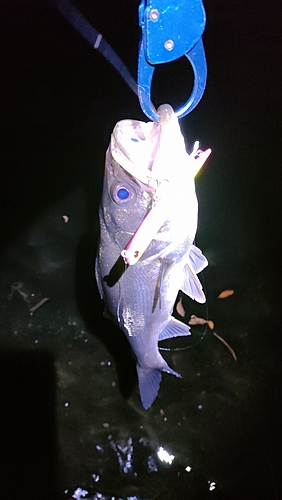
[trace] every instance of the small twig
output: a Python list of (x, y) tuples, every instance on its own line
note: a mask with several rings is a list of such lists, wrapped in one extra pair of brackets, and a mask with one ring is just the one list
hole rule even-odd
[(237, 357), (234, 350), (231, 347), (224, 339), (215, 332), (213, 332), (213, 335), (223, 343), (228, 349), (232, 355), (235, 361), (237, 361)]
[(44, 298), (42, 299), (35, 305), (29, 310), (30, 314), (30, 315), (34, 315), (32, 314), (45, 303), (50, 299), (48, 298)]
[(13, 296), (16, 291), (18, 292), (25, 302), (29, 303), (30, 302), (28, 299), (28, 294), (22, 291), (22, 289), (24, 285), (22, 282), (15, 282), (17, 283), (13, 283), (11, 287), (11, 292), (7, 295), (8, 300), (11, 300)]

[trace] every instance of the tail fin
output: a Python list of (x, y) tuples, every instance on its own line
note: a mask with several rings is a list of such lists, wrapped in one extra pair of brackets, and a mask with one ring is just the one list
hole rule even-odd
[(161, 381), (162, 376), (160, 371), (164, 371), (172, 374), (181, 379), (181, 375), (176, 372), (169, 367), (164, 360), (164, 365), (161, 369), (145, 368), (141, 368), (139, 364), (137, 364), (137, 373), (138, 377), (139, 389), (141, 400), (143, 407), (147, 410), (152, 405), (156, 398), (158, 393)]

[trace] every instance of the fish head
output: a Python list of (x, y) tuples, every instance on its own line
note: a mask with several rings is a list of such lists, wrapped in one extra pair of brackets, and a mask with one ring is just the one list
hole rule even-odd
[(154, 122), (147, 123), (134, 120), (122, 120), (116, 124), (111, 137), (110, 144), (106, 154), (104, 185), (101, 206), (104, 220), (108, 230), (120, 248), (124, 247), (139, 225), (152, 205), (156, 191), (157, 183), (152, 177), (151, 169), (158, 146), (159, 137), (158, 124)]
[(197, 225), (197, 200), (195, 192), (193, 158), (187, 152), (176, 114), (169, 105), (164, 105), (159, 108), (160, 122), (146, 122), (134, 120), (123, 120), (117, 123), (112, 133), (109, 147), (106, 155), (105, 178), (101, 208), (106, 226), (109, 232), (121, 249), (125, 247), (130, 239), (142, 223), (146, 215), (159, 199), (165, 196), (166, 201), (162, 206), (163, 219), (152, 238), (156, 235), (158, 240), (182, 238), (183, 232), (183, 217), (187, 217), (185, 224), (191, 224), (188, 231), (191, 244), (194, 239)]

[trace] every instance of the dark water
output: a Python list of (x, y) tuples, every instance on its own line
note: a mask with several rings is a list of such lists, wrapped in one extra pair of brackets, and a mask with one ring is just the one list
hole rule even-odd
[[(93, 277), (93, 265), (98, 234), (97, 212), (103, 177), (104, 155), (112, 128), (122, 118), (143, 119), (138, 100), (108, 63), (74, 32), (46, 2), (7, 2), (2, 2), (1, 33), (4, 42), (1, 57), (1, 220), (0, 455), (0, 499), (52, 499), (79, 497), (79, 489), (87, 491), (86, 498), (152, 500), (281, 498), (281, 407), (280, 192), (281, 40), (278, 3), (233, 2), (205, 2), (208, 21), (204, 39), (209, 67), (208, 85), (203, 99), (194, 112), (181, 121), (188, 145), (199, 139), (203, 148), (212, 146), (213, 156), (196, 180), (199, 203), (199, 225), (197, 243), (211, 263), (203, 274), (208, 300), (207, 308), (185, 298), (186, 322), (192, 314), (213, 319), (216, 332), (227, 341), (237, 354), (237, 363), (227, 348), (208, 330), (195, 330), (192, 339), (197, 346), (163, 353), (171, 366), (184, 377), (180, 380), (164, 374), (159, 397), (147, 413), (140, 404), (133, 358), (124, 336), (102, 317), (102, 307)], [(77, 2), (94, 27), (101, 31), (134, 73), (138, 48), (137, 1), (107, 2)], [(181, 64), (177, 70), (160, 69), (154, 87), (156, 104), (168, 101), (177, 106), (185, 97), (186, 83)], [(235, 294), (223, 301), (216, 298), (223, 289), (234, 289)], [(31, 316), (28, 311), (43, 298), (50, 299)]]

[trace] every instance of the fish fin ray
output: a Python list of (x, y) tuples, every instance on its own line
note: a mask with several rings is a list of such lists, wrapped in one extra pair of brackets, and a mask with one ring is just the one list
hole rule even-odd
[(192, 266), (187, 263), (184, 267), (184, 275), (183, 282), (181, 288), (182, 291), (191, 298), (195, 300), (200, 303), (205, 303), (206, 299), (205, 295), (203, 291), (201, 283), (196, 274)]
[(199, 248), (194, 245), (192, 245), (189, 254), (189, 262), (191, 266), (196, 274), (200, 273), (208, 264), (208, 261)]
[(164, 363), (161, 369), (165, 372), (173, 375), (177, 377), (178, 378), (182, 378), (182, 376), (177, 372), (171, 368), (169, 366), (165, 360), (164, 361), (163, 359)]
[(161, 375), (161, 371), (158, 369), (142, 369), (137, 363), (137, 370), (139, 389), (141, 400), (143, 407), (147, 410), (152, 405), (156, 398), (159, 391), (162, 376)]
[(170, 338), (181, 336), (186, 336), (191, 334), (189, 326), (173, 317), (172, 316), (163, 331), (160, 333), (159, 340), (160, 341)]
[(139, 390), (142, 404), (145, 410), (149, 409), (155, 400), (158, 394), (162, 377), (161, 372), (162, 371), (172, 374), (178, 378), (181, 378), (181, 375), (176, 372), (169, 367), (165, 360), (163, 360), (163, 364), (160, 369), (148, 368), (143, 368), (137, 363), (137, 370)]
[(158, 301), (159, 303), (159, 307), (161, 310), (161, 289), (163, 281), (165, 278), (168, 272), (171, 268), (173, 264), (174, 263), (170, 260), (164, 259), (160, 259), (160, 268), (158, 277), (155, 291), (153, 304), (152, 311), (153, 312), (155, 311)]

